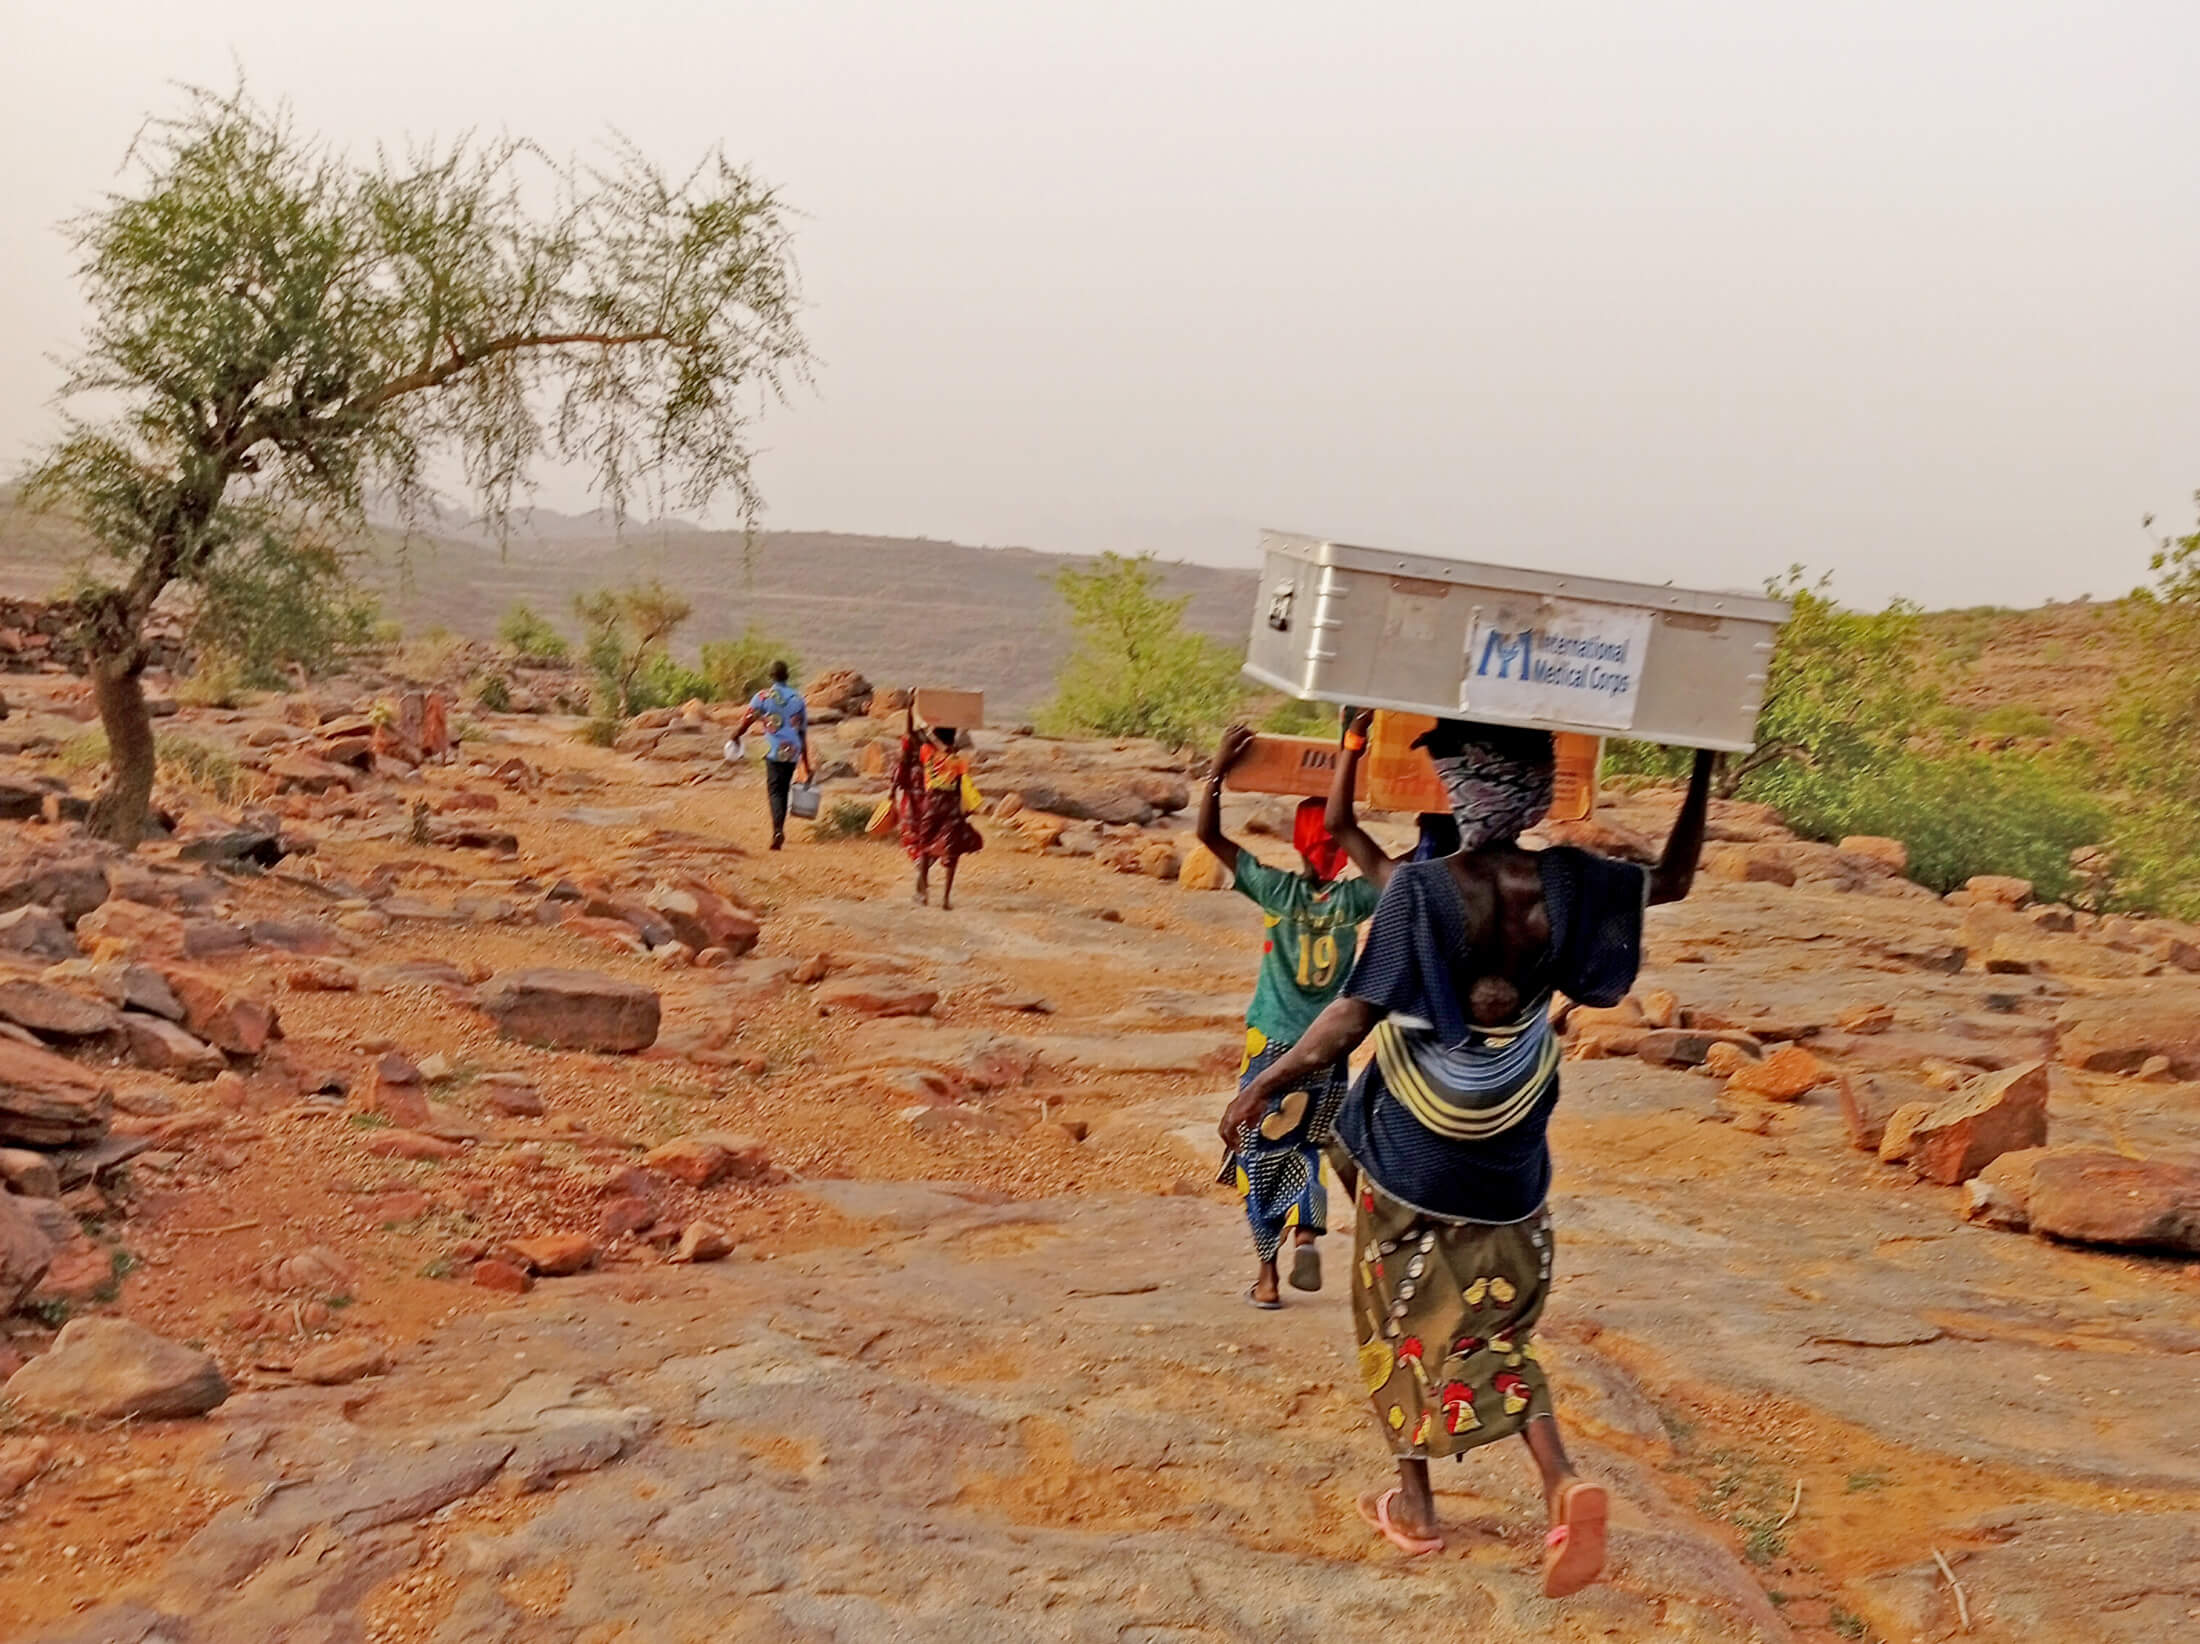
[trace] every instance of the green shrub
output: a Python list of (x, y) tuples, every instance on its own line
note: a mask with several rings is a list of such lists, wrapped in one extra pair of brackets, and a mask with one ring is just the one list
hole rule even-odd
[(524, 602), (516, 602), (506, 610), (499, 622), (497, 632), (499, 641), (519, 660), (546, 663), (561, 663), (570, 656), (569, 642), (559, 630)]
[[(594, 678), (593, 698), (597, 714), (622, 719), (644, 707), (671, 705), (661, 700), (646, 703), (636, 700), (643, 692), (659, 695), (674, 681), (662, 671), (669, 663), (668, 647), (671, 636), (689, 617), (692, 607), (686, 599), (655, 581), (576, 596), (575, 610), (587, 629), (586, 659)], [(653, 668), (659, 670), (653, 685), (644, 687), (643, 675)]]
[(1065, 566), (1054, 579), (1067, 609), (1074, 646), (1057, 679), (1057, 697), (1041, 721), (1053, 733), (1149, 737), (1176, 748), (1204, 741), (1235, 714), (1243, 698), (1239, 657), (1208, 637), (1185, 628), (1182, 618), (1190, 597), (1163, 595), (1155, 557), (1103, 553), (1091, 571)]
[(1339, 710), (1335, 704), (1284, 698), (1260, 720), (1258, 728), (1264, 732), (1277, 735), (1312, 736), (1336, 733), (1339, 723)]
[(339, 665), (348, 654), (372, 642), (380, 613), (375, 599), (351, 581), (345, 561), (336, 550), (308, 537), (281, 539), (263, 533), (231, 545), (203, 572), (189, 635), (203, 675), (224, 668), (236, 679), (235, 689), (284, 689), (294, 668), (312, 677)]
[(2006, 874), (2031, 880), (2043, 900), (2063, 900), (2076, 887), (2071, 851), (2104, 840), (2111, 816), (2084, 768), (2065, 762), (1965, 753), (1938, 756), (1907, 752), (1875, 764), (1827, 770), (1788, 764), (1766, 774), (1750, 791), (1775, 805), (1789, 825), (1805, 836), (1832, 841), (1850, 833), (1900, 838), (1909, 848), (1909, 877), (1940, 892), (1952, 891), (1976, 874)]
[(650, 657), (642, 666), (629, 689), (628, 704), (630, 712), (641, 712), (654, 708), (679, 706), (691, 700), (715, 700), (718, 694), (711, 679), (701, 672), (681, 664), (668, 653), (660, 652)]
[[(252, 787), (251, 773), (225, 748), (181, 735), (161, 734), (155, 740), (157, 777), (167, 786), (200, 792), (224, 804), (246, 796)], [(99, 769), (108, 763), (109, 745), (104, 730), (92, 729), (70, 739), (56, 751), (55, 762), (67, 774), (82, 775)]]
[(775, 661), (787, 662), (791, 680), (800, 680), (802, 668), (800, 655), (783, 640), (750, 624), (734, 639), (703, 644), (700, 655), (700, 671), (710, 680), (718, 700), (745, 702), (771, 683), (770, 668)]
[(490, 712), (505, 712), (510, 711), (512, 700), (510, 683), (502, 673), (488, 672), (477, 677), (472, 692), (474, 702), (484, 710)]
[(580, 740), (596, 747), (609, 748), (615, 745), (623, 727), (623, 722), (617, 714), (598, 707), (582, 725), (577, 733)]
[(2134, 601), (2130, 652), (2138, 660), (2118, 683), (2119, 708), (2111, 721), (2110, 776), (2124, 792), (2123, 808), (2112, 844), (2117, 874), (2111, 898), (2121, 907), (2200, 919), (2200, 730), (2200, 524), (2191, 535), (2161, 538), (2153, 562), (2157, 583)]
[(1973, 728), (1980, 735), (2032, 739), (2052, 739), (2059, 735), (2059, 726), (2053, 718), (2039, 709), (2019, 704), (2002, 704), (1988, 710), (1978, 717)]
[(834, 801), (825, 808), (813, 827), (812, 836), (820, 841), (838, 841), (863, 837), (876, 804), (844, 799)]

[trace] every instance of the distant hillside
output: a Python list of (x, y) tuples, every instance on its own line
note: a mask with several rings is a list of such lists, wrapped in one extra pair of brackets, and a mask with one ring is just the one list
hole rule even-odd
[[(357, 569), (409, 634), (437, 627), (487, 638), (508, 606), (520, 600), (572, 632), (572, 598), (583, 590), (657, 577), (695, 602), (679, 646), (689, 655), (705, 640), (734, 635), (750, 622), (790, 643), (812, 670), (852, 665), (878, 681), (956, 682), (983, 687), (1002, 711), (1028, 712), (1048, 696), (1067, 641), (1052, 580), (1062, 566), (1090, 561), (1018, 548), (975, 548), (931, 540), (825, 533), (765, 532), (745, 556), (741, 533), (704, 531), (686, 524), (636, 526), (620, 541), (599, 521), (540, 511), (503, 551), (474, 533), (416, 538), (406, 545), (394, 533), (376, 532)], [(47, 595), (65, 581), (84, 550), (81, 537), (65, 524), (23, 513), (11, 493), (0, 492), (0, 592), (26, 598)], [(1173, 592), (1190, 595), (1189, 621), (1232, 646), (1243, 644), (1257, 580), (1251, 572), (1169, 565), (1165, 578)]]
[[(686, 523), (638, 525), (617, 541), (601, 516), (571, 516), (538, 509), (503, 550), (455, 521), (405, 546), (393, 532), (376, 532), (358, 570), (410, 634), (441, 627), (472, 637), (489, 637), (504, 609), (521, 600), (570, 630), (573, 595), (609, 584), (658, 577), (689, 595), (697, 611), (681, 637), (685, 652), (754, 623), (794, 645), (811, 669), (853, 665), (878, 681), (953, 680), (985, 687), (1003, 711), (1028, 711), (1046, 698), (1067, 641), (1051, 579), (1063, 565), (1086, 561), (1019, 548), (975, 548), (932, 540), (826, 533), (766, 532), (745, 560), (740, 533), (704, 531)], [(2022, 612), (1991, 607), (1929, 613), (1923, 627), (1953, 708), (1987, 735), (2093, 737), (2125, 663), (2124, 604), (2109, 602), (2059, 604)], [(29, 515), (0, 487), (0, 595), (40, 598), (64, 583), (84, 550), (81, 536), (65, 523)], [(1252, 572), (1170, 565), (1168, 584), (1191, 597), (1190, 621), (1233, 647), (1244, 642), (1256, 581)]]

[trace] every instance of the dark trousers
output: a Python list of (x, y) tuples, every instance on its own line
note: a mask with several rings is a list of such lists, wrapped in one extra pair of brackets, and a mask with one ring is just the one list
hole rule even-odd
[(783, 837), (789, 808), (789, 798), (798, 761), (789, 760), (765, 759), (764, 764), (773, 838)]

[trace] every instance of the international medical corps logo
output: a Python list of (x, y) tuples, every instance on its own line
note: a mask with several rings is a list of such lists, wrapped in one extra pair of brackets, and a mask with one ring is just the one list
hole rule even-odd
[(1652, 613), (1629, 608), (1549, 599), (1536, 604), (1477, 611), (1469, 631), (1460, 707), (1471, 717), (1477, 709), (1503, 718), (1622, 729), (1633, 723)]
[(1479, 662), (1474, 671), (1477, 677), (1512, 678), (1514, 665), (1518, 664), (1520, 680), (1526, 681), (1532, 677), (1532, 668), (1535, 631), (1532, 627), (1509, 633), (1492, 630), (1487, 634)]

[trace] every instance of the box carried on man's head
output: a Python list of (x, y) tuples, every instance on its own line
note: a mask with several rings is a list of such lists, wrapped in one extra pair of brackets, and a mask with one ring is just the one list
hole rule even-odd
[(984, 696), (982, 691), (923, 686), (915, 691), (915, 711), (919, 720), (927, 726), (967, 730), (981, 728), (984, 722)]
[(1752, 747), (1775, 634), (1788, 613), (1785, 603), (1758, 595), (1695, 591), (1350, 546), (1286, 533), (1268, 532), (1245, 672), (1298, 698), (1470, 720), (1734, 751)]

